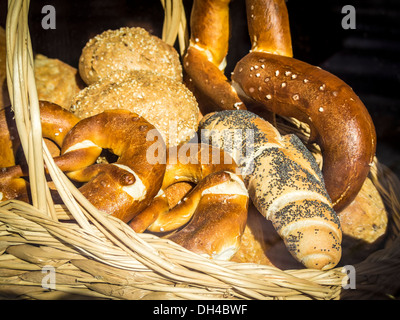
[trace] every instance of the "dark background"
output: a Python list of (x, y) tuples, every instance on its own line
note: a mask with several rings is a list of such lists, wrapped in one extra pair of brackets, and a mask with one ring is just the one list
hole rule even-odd
[[(335, 74), (349, 84), (365, 104), (374, 121), (378, 136), (378, 149), (377, 154), (380, 161), (400, 176), (400, 115), (400, 0), (368, 0), (356, 1), (326, 0), (322, 1), (308, 0), (289, 0), (287, 4), (290, 21), (294, 54), (296, 58), (321, 67)], [(159, 0), (84, 0), (80, 1), (50, 0), (32, 0), (30, 8), (30, 30), (34, 50), (50, 57), (59, 59), (76, 67), (82, 49), (88, 39), (107, 29), (115, 29), (125, 26), (142, 26), (155, 35), (161, 36), (163, 21), (163, 10)], [(250, 47), (246, 26), (244, 0), (233, 0), (231, 4), (232, 34), (228, 58), (227, 75), (233, 69), (235, 62), (247, 53)], [(56, 30), (44, 30), (40, 24), (44, 16), (41, 12), (42, 7), (47, 4), (53, 5), (56, 10)], [(344, 16), (340, 11), (344, 5), (353, 5), (356, 10), (356, 30), (344, 30), (340, 24)], [(7, 0), (0, 0), (0, 25), (5, 26), (7, 10)], [(186, 11), (189, 18), (192, 0), (184, 0)]]

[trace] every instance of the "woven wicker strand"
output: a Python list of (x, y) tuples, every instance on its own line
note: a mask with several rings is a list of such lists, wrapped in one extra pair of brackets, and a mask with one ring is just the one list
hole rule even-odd
[[(137, 234), (118, 219), (105, 215), (92, 206), (56, 166), (41, 138), (38, 103), (33, 75), (32, 51), (28, 27), (28, 15), (29, 1), (19, 0), (9, 0), (7, 26), (7, 72), (11, 98), (23, 147), (28, 160), (32, 192), (35, 199), (31, 204), (15, 201), (0, 202), (0, 297), (6, 299), (329, 299), (369, 297), (379, 294), (388, 297), (400, 289), (399, 280), (392, 275), (400, 266), (400, 258), (398, 234), (400, 224), (398, 182), (389, 171), (384, 169), (377, 160), (371, 174), (391, 214), (391, 241), (385, 249), (376, 252), (356, 267), (358, 290), (343, 290), (343, 286), (347, 281), (347, 275), (340, 267), (324, 272), (317, 270), (282, 270), (269, 266), (229, 262), (212, 261), (189, 251), (170, 241), (148, 234)], [(172, 0), (161, 0), (165, 13), (163, 39), (172, 45), (178, 37), (181, 54), (187, 46), (187, 26), (182, 1)], [(44, 161), (63, 201), (63, 205), (56, 205), (52, 202), (44, 174), (43, 161)], [(292, 119), (285, 122), (275, 122), (281, 131), (290, 130), (307, 140), (307, 129)], [(55, 288), (49, 288), (43, 285), (43, 267), (54, 267), (56, 278)], [(374, 275), (380, 275), (376, 282)]]

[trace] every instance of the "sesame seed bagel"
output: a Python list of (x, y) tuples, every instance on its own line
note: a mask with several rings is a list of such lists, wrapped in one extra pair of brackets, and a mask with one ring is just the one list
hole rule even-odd
[(178, 54), (174, 48), (159, 38), (151, 34), (144, 29), (139, 27), (124, 27), (117, 30), (107, 30), (91, 39), (87, 43), (83, 49), (79, 61), (79, 72), (82, 78), (88, 85), (93, 83), (113, 72), (120, 70), (136, 70), (140, 69), (149, 70), (171, 77), (182, 82), (182, 69)]
[(339, 262), (341, 255), (341, 246), (342, 234), (338, 217), (332, 207), (331, 201), (325, 188), (322, 174), (315, 160), (296, 135), (282, 135), (268, 122), (249, 111), (241, 110), (228, 110), (204, 116), (200, 124), (202, 141), (212, 143), (215, 147), (219, 147), (228, 152), (240, 167), (251, 198), (255, 206), (266, 219), (270, 220), (277, 231), (284, 241), (289, 252), (306, 267), (324, 270), (332, 268)]
[(191, 92), (184, 84), (173, 79), (150, 71), (142, 70), (134, 70), (132, 71), (118, 71), (85, 88), (74, 98), (70, 110), (80, 118), (86, 118), (94, 115), (106, 110), (115, 109), (125, 109), (138, 114), (144, 118), (158, 129), (167, 146), (174, 146), (179, 145), (191, 139), (194, 135), (198, 126), (199, 109), (196, 100)]

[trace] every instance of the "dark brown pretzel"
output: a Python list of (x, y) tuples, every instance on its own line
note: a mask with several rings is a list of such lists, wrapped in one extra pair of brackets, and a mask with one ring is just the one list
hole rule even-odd
[[(330, 73), (293, 58), (287, 9), (284, 0), (246, 0), (249, 33), (252, 44), (251, 52), (237, 63), (232, 76), (232, 85), (236, 90), (228, 89), (224, 91), (202, 90), (203, 94), (209, 96), (217, 105), (216, 109), (234, 109), (233, 105), (220, 104), (221, 96), (230, 97), (235, 91), (248, 109), (256, 112), (261, 108), (283, 116), (294, 117), (310, 125), (312, 134), (309, 142), (316, 142), (320, 145), (323, 155), (323, 171), (326, 187), (334, 205), (336, 211), (342, 210), (355, 198), (367, 176), (376, 151), (376, 134), (372, 120), (366, 108), (349, 86)], [(191, 63), (191, 47), (189, 47), (184, 68), (194, 83), (201, 89), (209, 67), (204, 64), (198, 65)], [(194, 5), (191, 17), (204, 16), (220, 1), (208, 1), (203, 3), (202, 12)], [(210, 88), (220, 86), (227, 87), (228, 80), (221, 81), (214, 77), (208, 79), (207, 86)], [(210, 21), (207, 28), (203, 29), (203, 33), (209, 33), (215, 27)], [(228, 28), (221, 29), (216, 23), (216, 32), (228, 32)], [(228, 4), (224, 8), (224, 14), (228, 13)], [(223, 41), (227, 37), (214, 37)], [(204, 53), (213, 49), (205, 47)], [(204, 44), (210, 46), (213, 42)]]

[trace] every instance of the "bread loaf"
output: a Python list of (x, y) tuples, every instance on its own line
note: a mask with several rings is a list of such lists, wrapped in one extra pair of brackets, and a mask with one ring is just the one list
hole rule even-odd
[[(251, 198), (255, 206), (265, 218), (271, 220), (276, 230), (284, 240), (288, 249), (295, 258), (307, 267), (325, 270), (333, 267), (339, 262), (341, 255), (341, 243), (342, 235), (339, 221), (325, 188), (322, 174), (312, 155), (295, 135), (281, 136), (277, 130), (268, 122), (248, 111), (237, 110), (219, 112), (205, 116), (200, 123), (201, 139), (223, 149), (231, 155), (241, 169)], [(239, 140), (232, 137), (230, 141), (237, 141), (233, 143), (227, 143), (225, 130), (233, 134), (240, 135)]]

